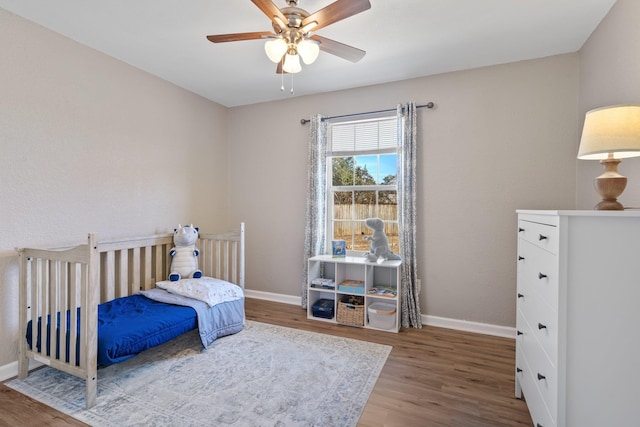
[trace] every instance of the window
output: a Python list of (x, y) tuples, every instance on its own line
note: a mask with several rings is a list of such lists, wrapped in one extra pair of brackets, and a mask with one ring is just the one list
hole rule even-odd
[[(385, 221), (385, 233), (388, 237), (390, 250), (399, 253), (397, 195), (398, 155), (398, 134), (397, 117), (389, 116), (371, 118), (355, 121), (329, 122), (327, 129), (328, 142), (327, 147), (327, 220), (329, 224), (327, 236), (328, 240), (346, 240), (347, 251), (368, 252), (371, 244), (362, 237), (366, 234), (372, 234), (365, 224), (366, 218), (377, 217)], [(329, 241), (326, 247), (331, 247)]]

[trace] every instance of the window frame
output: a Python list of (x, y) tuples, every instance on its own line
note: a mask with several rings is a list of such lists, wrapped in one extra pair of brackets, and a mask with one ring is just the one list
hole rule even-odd
[[(352, 191), (352, 198), (355, 191), (375, 191), (376, 195), (375, 208), (375, 216), (380, 217), (379, 194), (383, 191), (394, 191), (398, 199), (398, 183), (401, 178), (401, 141), (396, 131), (395, 135), (394, 147), (360, 150), (344, 150), (332, 151), (333, 141), (332, 129), (334, 126), (373, 122), (393, 121), (397, 129), (400, 119), (394, 112), (382, 114), (378, 113), (355, 119), (330, 119), (327, 124), (327, 136), (328, 140), (327, 149), (325, 154), (326, 160), (326, 247), (331, 248), (335, 230), (334, 225), (338, 222), (350, 222), (354, 225), (351, 229), (351, 242), (346, 242), (355, 246), (356, 238), (355, 228), (357, 223), (364, 223), (365, 219), (357, 219), (354, 211), (355, 207), (355, 199), (352, 204), (351, 219), (334, 219), (335, 193), (341, 191)], [(333, 159), (340, 157), (354, 157), (354, 167), (357, 163), (355, 158), (361, 156), (381, 155), (396, 154), (396, 178), (394, 184), (357, 185), (333, 186)], [(385, 231), (391, 223), (398, 231), (399, 223), (399, 214), (396, 201), (396, 212), (395, 219), (384, 219)], [(362, 256), (370, 250), (356, 250), (352, 248), (347, 250), (347, 256)], [(381, 177), (377, 176), (375, 181), (379, 181)], [(378, 167), (380, 162), (378, 157)]]

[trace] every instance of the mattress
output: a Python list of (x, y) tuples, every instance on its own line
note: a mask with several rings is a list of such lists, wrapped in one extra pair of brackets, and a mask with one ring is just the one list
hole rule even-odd
[[(197, 324), (196, 312), (193, 308), (184, 306), (174, 305), (154, 301), (141, 295), (126, 296), (98, 305), (98, 367), (103, 367), (126, 360), (147, 349), (159, 345), (195, 328)], [(51, 356), (51, 315), (47, 319), (47, 329), (45, 347), (47, 356)], [(67, 311), (66, 349), (65, 362), (69, 363), (69, 355), (70, 349), (69, 340), (70, 312)], [(36, 348), (41, 353), (41, 319), (38, 319), (38, 327), (36, 339)], [(27, 326), (26, 339), (31, 349), (32, 343), (32, 325), (30, 320)], [(56, 341), (60, 343), (60, 313), (56, 314)], [(80, 360), (79, 355), (80, 350), (79, 342), (80, 332), (76, 343), (76, 361)], [(80, 309), (78, 309), (76, 330), (80, 331)], [(60, 344), (57, 345), (56, 358), (60, 358)]]

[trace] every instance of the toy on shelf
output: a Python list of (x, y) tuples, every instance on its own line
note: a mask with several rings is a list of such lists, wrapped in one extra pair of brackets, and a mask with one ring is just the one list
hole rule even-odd
[(375, 262), (380, 264), (387, 260), (399, 260), (401, 259), (399, 255), (393, 253), (389, 248), (388, 239), (384, 231), (384, 223), (382, 219), (378, 218), (369, 218), (365, 220), (365, 225), (369, 228), (373, 230), (373, 234), (370, 236), (364, 236), (364, 239), (371, 242), (370, 247), (370, 252), (364, 255), (368, 261)]

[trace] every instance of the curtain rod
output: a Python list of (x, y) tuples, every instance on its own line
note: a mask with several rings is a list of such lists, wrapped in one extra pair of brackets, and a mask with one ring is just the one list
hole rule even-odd
[[(322, 121), (332, 119), (338, 118), (353, 117), (363, 115), (395, 111), (398, 109), (394, 108), (393, 109), (389, 109), (374, 111), (342, 115), (326, 117), (322, 117)], [(432, 109), (436, 105), (432, 102), (428, 102), (427, 104), (421, 105), (417, 105), (416, 108), (426, 108)], [(300, 124), (304, 125), (310, 122), (310, 119), (304, 119), (304, 118), (300, 120)]]

